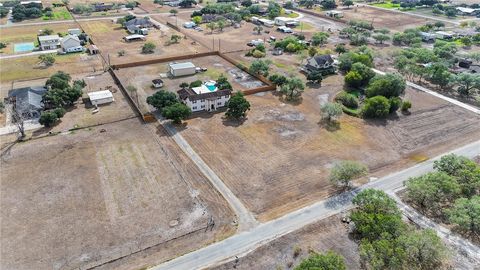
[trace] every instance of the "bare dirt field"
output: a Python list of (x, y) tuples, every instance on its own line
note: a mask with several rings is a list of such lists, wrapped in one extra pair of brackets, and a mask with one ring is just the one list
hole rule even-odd
[(342, 160), (358, 160), (368, 164), (372, 176), (378, 177), (397, 169), (411, 165), (461, 144), (475, 140), (480, 134), (480, 126), (476, 125), (480, 117), (424, 93), (408, 89), (405, 97), (414, 103), (411, 115), (400, 115), (384, 121), (368, 121), (344, 115), (340, 121), (340, 130), (329, 131), (320, 125), (320, 104), (333, 99), (334, 95), (343, 88), (343, 79), (339, 74), (324, 79), (320, 88), (310, 88), (305, 91), (302, 103), (289, 104), (284, 103), (270, 93), (264, 93), (248, 96), (252, 108), (243, 124), (234, 123), (223, 119), (223, 114), (219, 113), (214, 115), (207, 114), (190, 119), (181, 132), (194, 148), (228, 186), (257, 217), (262, 221), (271, 219), (312, 202), (330, 196), (335, 190), (327, 179), (329, 171), (335, 162)]
[[(152, 29), (146, 37), (146, 41), (139, 41), (125, 42), (122, 38), (130, 34), (119, 25), (109, 20), (97, 20), (95, 21), (86, 21), (80, 22), (86, 33), (92, 36), (93, 40), (105, 58), (109, 59), (111, 64), (117, 64), (163, 57), (196, 53), (208, 51), (204, 47), (198, 44), (194, 44), (188, 39), (181, 39), (178, 44), (167, 45), (172, 35), (179, 35), (183, 37), (181, 33), (177, 32), (170, 28), (163, 26), (159, 29)], [(147, 42), (153, 42), (156, 46), (154, 53), (148, 54), (141, 54), (141, 47)], [(124, 51), (126, 55), (122, 56), (117, 55), (119, 51)]]
[[(234, 219), (227, 204), (191, 162), (158, 124), (143, 125), (137, 118), (125, 121), (29, 141), (17, 144), (10, 148), (3, 148), (0, 195), (2, 224), (0, 237), (2, 243), (0, 264), (2, 269), (86, 269), (123, 256), (128, 256), (118, 261), (103, 265), (101, 269), (137, 269), (163, 261), (200, 247), (214, 240), (228, 236), (236, 229), (231, 223)], [(211, 216), (216, 223), (213, 231), (206, 233), (205, 228)], [(146, 253), (141, 251), (152, 246)], [(127, 255), (140, 251), (132, 256)]]
[(409, 15), (404, 13), (386, 11), (373, 8), (366, 6), (361, 6), (350, 9), (346, 9), (342, 10), (344, 13), (344, 19), (349, 20), (361, 20), (369, 22), (372, 22), (375, 28), (385, 28), (389, 29), (393, 31), (402, 31), (406, 29), (411, 28), (417, 27), (425, 24), (428, 22), (436, 22), (431, 20)]
[(68, 32), (66, 31), (71, 28), (78, 28), (78, 25), (75, 23), (57, 23), (53, 24), (39, 25), (27, 26), (23, 26), (4, 28), (0, 28), (0, 42), (6, 43), (7, 47), (2, 50), (4, 54), (14, 54), (14, 43), (32, 42), (38, 44), (37, 37), (41, 30), (48, 29), (53, 30), (53, 33), (60, 33), (64, 34)]
[[(218, 56), (206, 56), (192, 59), (180, 60), (177, 62), (185, 62), (189, 61), (198, 67), (204, 67), (209, 69), (205, 72), (198, 73), (194, 75), (175, 78), (163, 78), (164, 84), (162, 89), (177, 93), (175, 92), (180, 89), (179, 86), (183, 81), (189, 83), (198, 80), (206, 81), (211, 80), (216, 80), (222, 74), (226, 76), (232, 85), (234, 90), (241, 91), (261, 86), (264, 84), (250, 75), (234, 66), (229, 62)], [(122, 82), (127, 88), (130, 84), (138, 90), (138, 98), (141, 105), (146, 111), (150, 111), (145, 101), (147, 97), (155, 93), (158, 90), (152, 88), (152, 80), (160, 78), (160, 74), (167, 74), (167, 67), (168, 63), (157, 63), (159, 64), (146, 65), (128, 68), (123, 68), (115, 71), (119, 76)]]
[[(358, 245), (349, 237), (347, 228), (344, 223), (341, 223), (341, 215), (336, 215), (323, 220), (281, 237), (267, 244), (256, 249), (244, 257), (239, 258), (238, 263), (234, 261), (212, 268), (209, 270), (246, 269), (290, 269), (300, 263), (302, 259), (308, 257), (309, 251), (313, 251), (321, 253), (332, 250), (344, 257), (348, 269), (360, 269), (360, 260), (358, 252)], [(293, 255), (296, 248), (301, 250), (297, 256)]]

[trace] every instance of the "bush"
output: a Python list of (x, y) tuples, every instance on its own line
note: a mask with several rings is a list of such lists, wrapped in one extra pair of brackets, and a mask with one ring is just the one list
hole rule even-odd
[(151, 42), (149, 42), (145, 43), (142, 47), (142, 53), (146, 54), (150, 54), (153, 53), (156, 47), (156, 45), (155, 44)]
[(382, 96), (374, 96), (376, 97), (372, 97), (365, 100), (365, 103), (362, 109), (362, 116), (368, 118), (382, 118), (386, 117), (389, 113), (390, 109), (390, 103), (388, 99), (386, 97)]
[(358, 98), (354, 95), (343, 91), (337, 95), (335, 99), (338, 102), (349, 108), (353, 108), (354, 109), (358, 108)]
[(377, 75), (371, 80), (369, 85), (366, 90), (366, 97), (383, 96), (388, 98), (393, 97), (397, 97), (403, 94), (406, 87), (406, 83), (404, 78), (400, 75), (396, 74), (388, 73), (384, 75)]
[(202, 81), (201, 80), (197, 80), (192, 82), (191, 82), (189, 86), (190, 88), (197, 87), (201, 86), (202, 85)]
[(399, 109), (402, 104), (402, 100), (398, 97), (391, 97), (389, 100), (390, 107), (389, 112), (391, 113), (395, 112)]
[(265, 57), (266, 54), (263, 52), (255, 49), (252, 54), (253, 57), (256, 58), (260, 58)]
[(407, 100), (403, 101), (403, 102), (401, 106), (401, 110), (404, 112), (407, 112), (412, 106), (411, 102)]
[(40, 116), (39, 121), (40, 124), (45, 126), (46, 127), (50, 127), (54, 124), (55, 124), (58, 119), (58, 116), (56, 112), (52, 110), (53, 111), (43, 111)]

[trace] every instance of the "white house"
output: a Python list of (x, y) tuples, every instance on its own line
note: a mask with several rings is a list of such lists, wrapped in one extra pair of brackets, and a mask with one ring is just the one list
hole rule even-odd
[(177, 92), (179, 96), (180, 100), (190, 108), (192, 112), (205, 111), (214, 111), (221, 107), (225, 107), (231, 96), (231, 89), (219, 90), (214, 86), (215, 82), (208, 82), (199, 87), (182, 89)]
[(340, 18), (344, 17), (344, 15), (342, 11), (332, 10), (328, 11), (324, 14), (326, 15), (333, 18)]
[(189, 62), (184, 62), (182, 63), (170, 63), (168, 66), (168, 70), (170, 74), (174, 77), (192, 75), (196, 73), (196, 67), (193, 63)]
[(38, 39), (41, 50), (52, 50), (56, 49), (60, 47), (60, 37), (57, 35), (46, 35), (44, 36), (38, 36)]
[(113, 94), (108, 90), (104, 90), (102, 91), (98, 91), (87, 93), (88, 96), (92, 104), (92, 105), (97, 106), (99, 105), (113, 102), (114, 100)]
[(74, 28), (72, 29), (68, 29), (68, 31), (67, 31), (69, 35), (77, 36), (81, 34), (82, 32), (82, 30), (78, 28)]
[(81, 46), (81, 42), (77, 36), (69, 35), (67, 35), (61, 39), (60, 43), (63, 50), (68, 53), (77, 52), (82, 52), (84, 49), (82, 45)]
[(460, 15), (475, 16), (475, 15), (480, 13), (480, 9), (476, 9), (464, 7), (457, 7), (456, 9)]
[(299, 25), (299, 21), (296, 19), (285, 17), (276, 17), (274, 20), (275, 25), (280, 26), (294, 26)]
[(276, 22), (266, 19), (258, 19), (258, 21), (266, 27), (273, 27), (275, 23)]

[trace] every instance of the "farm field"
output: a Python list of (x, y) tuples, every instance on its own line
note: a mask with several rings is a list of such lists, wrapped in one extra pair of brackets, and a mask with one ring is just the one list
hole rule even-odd
[[(146, 41), (134, 41), (127, 43), (122, 38), (130, 34), (119, 25), (111, 21), (105, 20), (98, 20), (96, 21), (84, 21), (80, 22), (86, 33), (90, 35), (97, 46), (105, 58), (109, 58), (111, 64), (117, 64), (171, 56), (197, 53), (207, 51), (200, 45), (191, 44), (191, 40), (181, 38), (178, 44), (167, 45), (172, 35), (183, 35), (163, 25), (162, 24), (161, 29), (152, 29), (146, 37)], [(156, 46), (154, 53), (148, 54), (141, 54), (141, 47), (147, 42), (153, 42)], [(119, 51), (124, 51), (126, 55), (122, 56), (118, 55)]]
[[(308, 257), (310, 251), (315, 251), (321, 253), (332, 250), (344, 257), (347, 269), (360, 269), (360, 260), (358, 252), (358, 245), (348, 234), (348, 229), (345, 224), (341, 222), (341, 215), (339, 214), (328, 218), (310, 225), (274, 240), (271, 242), (256, 249), (245, 256), (240, 258), (238, 262), (232, 261), (216, 267), (209, 268), (209, 270), (246, 269), (290, 269), (298, 265), (304, 258)], [(296, 256), (293, 254), (295, 249), (300, 249), (300, 253)]]
[(330, 168), (339, 160), (358, 160), (368, 164), (372, 177), (379, 177), (393, 171), (416, 163), (459, 145), (475, 140), (480, 134), (480, 126), (476, 125), (480, 117), (451, 105), (424, 93), (408, 89), (405, 97), (414, 103), (411, 115), (399, 114), (385, 121), (368, 121), (344, 115), (340, 120), (340, 129), (328, 132), (320, 123), (319, 105), (331, 99), (343, 86), (343, 79), (339, 74), (325, 78), (320, 88), (308, 88), (305, 92), (301, 103), (284, 103), (270, 93), (262, 93), (248, 96), (252, 108), (246, 121), (241, 124), (225, 120), (222, 113), (189, 119), (180, 132), (199, 154), (229, 187), (256, 216), (261, 221), (269, 220), (318, 200), (326, 198), (336, 191), (327, 179)]
[[(179, 85), (184, 82), (189, 83), (198, 80), (205, 81), (218, 79), (219, 76), (223, 74), (231, 83), (234, 90), (243, 91), (265, 85), (263, 83), (245, 72), (244, 72), (219, 56), (210, 56), (198, 57), (193, 59), (177, 60), (177, 62), (192, 62), (195, 66), (207, 68), (207, 72), (201, 72), (191, 76), (186, 76), (175, 78), (162, 78), (164, 85), (162, 89), (176, 93), (180, 89)], [(146, 112), (150, 111), (149, 105), (145, 102), (147, 97), (155, 93), (158, 89), (152, 89), (152, 80), (160, 78), (160, 74), (166, 74), (168, 69), (168, 62), (153, 64), (119, 69), (115, 71), (124, 86), (133, 86), (137, 89), (139, 104)]]
[[(217, 239), (230, 235), (236, 228), (231, 224), (234, 219), (227, 204), (159, 125), (144, 125), (136, 118), (95, 128), (91, 128), (16, 144), (2, 154), (1, 211), (2, 224), (0, 237), (2, 244), (0, 265), (6, 269), (85, 269), (101, 265), (101, 269), (136, 269), (163, 261), (200, 247)], [(206, 232), (205, 228), (210, 217), (216, 221), (212, 231)], [(120, 260), (121, 264), (101, 264), (121, 257), (128, 256)], [(127, 255), (137, 252), (133, 257)], [(141, 251), (151, 247), (147, 252)]]
[(41, 30), (48, 29), (52, 29), (54, 34), (61, 33), (66, 34), (68, 29), (74, 28), (78, 28), (78, 25), (74, 23), (56, 23), (52, 24), (42, 25), (24, 26), (21, 26), (4, 28), (0, 28), (0, 42), (6, 43), (7, 47), (2, 50), (3, 54), (14, 54), (14, 44), (17, 43), (32, 42), (38, 44), (37, 36)]
[(402, 31), (406, 29), (411, 28), (417, 27), (425, 24), (434, 22), (434, 21), (427, 19), (409, 15), (405, 13), (395, 12), (386, 11), (373, 8), (366, 6), (362, 6), (349, 9), (342, 10), (344, 14), (344, 19), (348, 21), (353, 20), (361, 20), (369, 22), (373, 24), (375, 28), (386, 28), (392, 31)]

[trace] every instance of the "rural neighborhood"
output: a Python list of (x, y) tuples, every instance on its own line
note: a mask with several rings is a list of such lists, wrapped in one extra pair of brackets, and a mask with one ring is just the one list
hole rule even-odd
[(478, 269), (480, 262), (480, 2), (473, 0), (107, 0), (0, 0), (0, 269), (108, 270), (273, 269), (277, 270), (384, 269)]

